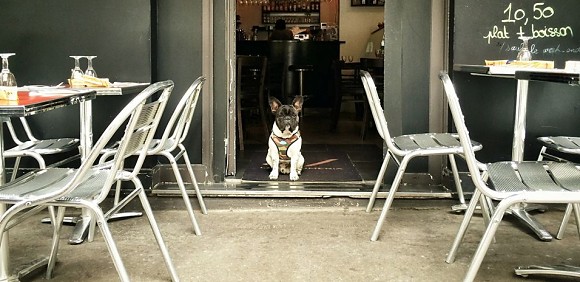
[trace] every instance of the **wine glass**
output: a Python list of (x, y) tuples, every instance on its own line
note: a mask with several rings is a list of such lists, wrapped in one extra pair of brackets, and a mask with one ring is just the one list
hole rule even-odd
[(1, 53), (0, 56), (2, 59), (2, 69), (0, 73), (0, 99), (13, 100), (18, 100), (17, 91), (17, 85), (14, 74), (10, 72), (9, 67), (8, 58), (16, 53)]
[(347, 57), (350, 64), (351, 62), (352, 64), (353, 58), (354, 60), (353, 56), (349, 56)]
[(85, 73), (81, 70), (80, 65), (79, 59), (83, 57), (84, 56), (68, 56), (75, 60), (74, 67), (71, 71), (71, 79), (73, 79), (81, 76)]
[(93, 67), (93, 62), (92, 60), (98, 56), (85, 56), (86, 59), (87, 57), (88, 62), (88, 66), (85, 72), (85, 75), (93, 77), (97, 77), (97, 75)]
[(529, 49), (528, 48), (528, 41), (531, 39), (533, 39), (533, 37), (527, 37), (523, 36), (518, 38), (521, 39), (523, 41), (522, 46), (518, 52), (516, 60), (519, 61), (531, 61), (532, 59), (532, 55)]

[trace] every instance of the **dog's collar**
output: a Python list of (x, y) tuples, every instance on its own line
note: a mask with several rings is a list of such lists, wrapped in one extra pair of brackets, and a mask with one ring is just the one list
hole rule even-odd
[(271, 138), (276, 145), (279, 154), (280, 160), (288, 160), (290, 159), (287, 154), (287, 152), (288, 148), (300, 138), (300, 132), (296, 130), (291, 136), (287, 138), (283, 138), (273, 134), (272, 133)]

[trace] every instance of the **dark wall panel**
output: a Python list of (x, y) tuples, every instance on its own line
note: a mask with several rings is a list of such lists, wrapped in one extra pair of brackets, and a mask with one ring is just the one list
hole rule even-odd
[[(114, 81), (151, 81), (150, 0), (134, 0), (126, 1), (104, 0), (95, 1), (61, 0), (50, 1), (36, 0), (21, 1), (17, 0), (2, 0), (0, 16), (0, 52), (15, 52), (16, 56), (11, 58), (11, 69), (16, 76), (19, 85), (57, 83), (65, 80), (69, 77), (73, 62), (69, 55), (95, 55), (99, 57), (94, 60), (94, 67), (100, 77), (107, 77)], [(86, 69), (86, 59), (81, 62), (81, 68)]]
[[(94, 61), (94, 67), (99, 77), (106, 77), (113, 81), (132, 81), (147, 82), (151, 81), (151, 9), (150, 0), (129, 0), (125, 1), (107, 0), (92, 1), (84, 0), (54, 0), (50, 1), (36, 0), (3, 0), (0, 4), (0, 52), (13, 52), (17, 55), (10, 58), (10, 68), (15, 75), (19, 86), (34, 84), (44, 84), (53, 85), (68, 80), (74, 62), (69, 55), (94, 55), (98, 56)], [(68, 136), (73, 137), (79, 136), (79, 107), (68, 107), (30, 117), (30, 122), (37, 137), (44, 138)], [(129, 100), (131, 96), (125, 97), (100, 97), (93, 101), (93, 123), (95, 140), (100, 135), (111, 120)], [(86, 58), (81, 63), (81, 68), (86, 70)]]
[[(182, 95), (196, 78), (202, 74), (202, 46), (201, 1), (166, 0), (157, 2), (157, 43), (156, 48), (157, 80), (172, 79), (175, 83), (174, 91), (168, 105), (168, 109), (174, 108)], [(201, 163), (201, 141), (202, 103), (205, 93), (202, 91), (193, 120), (188, 137), (185, 141), (192, 163)], [(170, 115), (165, 115), (162, 122), (166, 122)]]

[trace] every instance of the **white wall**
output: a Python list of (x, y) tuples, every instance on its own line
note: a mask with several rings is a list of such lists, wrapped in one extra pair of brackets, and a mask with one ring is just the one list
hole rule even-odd
[[(339, 11), (340, 17), (339, 27), (340, 25), (339, 36), (340, 40), (345, 41), (345, 44), (341, 44), (341, 48), (340, 52), (341, 56), (353, 56), (354, 61), (359, 61), (359, 57), (366, 57), (365, 51), (368, 40), (369, 41), (372, 32), (378, 29), (377, 23), (384, 21), (384, 7), (363, 7), (351, 6), (351, 0), (340, 0), (340, 7)], [(380, 44), (383, 32), (381, 31), (373, 34), (373, 41), (377, 42), (377, 37)], [(378, 48), (377, 43), (376, 42), (374, 48)]]

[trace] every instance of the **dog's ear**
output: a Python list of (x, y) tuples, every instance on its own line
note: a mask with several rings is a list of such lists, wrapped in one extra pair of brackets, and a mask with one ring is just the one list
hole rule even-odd
[(269, 97), (269, 103), (272, 113), (276, 113), (281, 106), (282, 105), (280, 101), (277, 98), (273, 97)]
[(293, 101), (292, 104), (292, 105), (299, 113), (302, 109), (303, 103), (303, 96), (296, 96)]

